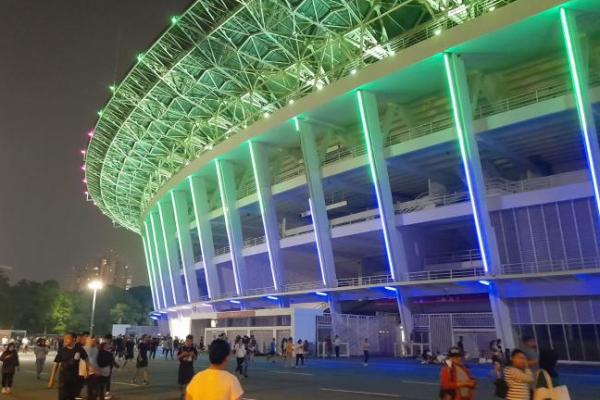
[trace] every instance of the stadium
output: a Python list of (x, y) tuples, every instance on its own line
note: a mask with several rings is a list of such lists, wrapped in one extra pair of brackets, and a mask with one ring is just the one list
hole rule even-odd
[(141, 54), (100, 112), (83, 157), (87, 196), (114, 223), (141, 235), (155, 310), (152, 317), (175, 336), (191, 332), (208, 340), (218, 335), (254, 334), (262, 344), (289, 336), (318, 343), (339, 334), (346, 355), (359, 353), (362, 338), (369, 337), (372, 352), (386, 355), (444, 351), (462, 335), (466, 351), (473, 357), (483, 356), (490, 340), (501, 338), (505, 346), (513, 349), (524, 334), (556, 349), (563, 361), (600, 361), (600, 152), (596, 127), (600, 112), (600, 2), (596, 0), (199, 0), (177, 17), (149, 49)]

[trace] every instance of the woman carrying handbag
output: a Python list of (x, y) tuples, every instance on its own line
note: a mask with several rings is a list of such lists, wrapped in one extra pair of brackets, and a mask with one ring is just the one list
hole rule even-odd
[(547, 349), (540, 352), (539, 361), (539, 365), (540, 369), (537, 372), (535, 379), (535, 383), (534, 400), (570, 400), (570, 396), (567, 387), (563, 385), (560, 385), (559, 378), (556, 368), (558, 357), (557, 353), (551, 349)]

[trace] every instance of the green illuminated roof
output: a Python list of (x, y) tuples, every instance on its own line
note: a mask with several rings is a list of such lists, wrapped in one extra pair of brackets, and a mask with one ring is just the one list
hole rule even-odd
[(119, 86), (110, 88), (113, 96), (101, 111), (86, 156), (86, 176), (89, 194), (97, 206), (115, 222), (134, 231), (139, 231), (143, 213), (161, 186), (191, 160), (250, 125), (265, 114), (274, 112), (296, 99), (333, 82), (366, 64), (373, 63), (453, 26), (514, 0), (222, 0), (199, 0), (182, 15), (171, 18), (171, 25), (149, 50), (138, 55), (137, 62)]

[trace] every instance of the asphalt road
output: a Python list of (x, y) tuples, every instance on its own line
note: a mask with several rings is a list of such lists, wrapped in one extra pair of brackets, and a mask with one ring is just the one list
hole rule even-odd
[[(438, 384), (439, 366), (421, 364), (412, 360), (382, 359), (374, 358), (368, 367), (364, 367), (359, 359), (323, 360), (308, 359), (306, 368), (294, 369), (284, 369), (282, 362), (268, 363), (262, 358), (258, 358), (249, 370), (249, 378), (240, 380), (245, 391), (244, 398), (258, 400), (363, 400), (374, 399), (429, 400), (438, 399)], [(155, 359), (150, 364), (150, 386), (140, 386), (129, 383), (135, 368), (129, 366), (113, 374), (113, 392), (115, 399), (140, 400), (177, 400), (179, 396), (177, 384), (177, 361)], [(21, 370), (16, 377), (12, 396), (3, 396), (8, 399), (37, 400), (53, 400), (57, 398), (56, 390), (46, 389), (47, 374), (43, 375), (44, 380), (38, 381), (35, 377), (32, 354), (21, 355)], [(565, 366), (560, 369), (562, 381), (568, 385), (573, 400), (600, 400), (600, 367), (581, 367)], [(494, 399), (492, 378), (486, 376), (490, 369), (487, 365), (471, 367), (479, 382), (476, 399)], [(207, 366), (206, 355), (202, 355), (196, 364), (197, 371)], [(51, 368), (48, 361), (46, 372)]]

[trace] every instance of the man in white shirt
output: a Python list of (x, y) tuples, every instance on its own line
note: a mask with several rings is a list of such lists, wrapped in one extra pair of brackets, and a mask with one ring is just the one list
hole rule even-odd
[(231, 349), (230, 345), (225, 341), (221, 339), (216, 339), (209, 345), (209, 355), (210, 367), (194, 376), (194, 377), (188, 385), (186, 391), (186, 400), (240, 400), (244, 393), (237, 377), (225, 370), (226, 369)]

